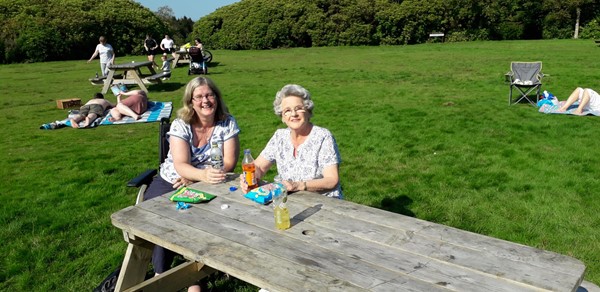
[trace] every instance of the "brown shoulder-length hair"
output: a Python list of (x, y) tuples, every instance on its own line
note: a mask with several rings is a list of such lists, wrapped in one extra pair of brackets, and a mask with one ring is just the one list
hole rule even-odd
[(192, 101), (193, 92), (197, 87), (206, 85), (210, 88), (215, 96), (215, 101), (217, 105), (215, 116), (215, 123), (221, 121), (225, 120), (229, 115), (228, 109), (224, 102), (220, 91), (214, 82), (210, 79), (206, 77), (199, 76), (189, 81), (186, 86), (184, 94), (182, 100), (182, 108), (178, 110), (177, 115), (178, 117), (188, 124), (194, 122), (197, 117), (193, 108)]

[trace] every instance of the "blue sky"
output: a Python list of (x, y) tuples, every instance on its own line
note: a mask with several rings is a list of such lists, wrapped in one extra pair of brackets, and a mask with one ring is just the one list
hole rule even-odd
[(135, 1), (155, 12), (159, 7), (168, 6), (173, 10), (175, 17), (180, 18), (186, 16), (196, 22), (200, 18), (215, 11), (218, 8), (240, 1), (241, 0), (175, 0), (171, 1), (159, 0), (137, 0)]

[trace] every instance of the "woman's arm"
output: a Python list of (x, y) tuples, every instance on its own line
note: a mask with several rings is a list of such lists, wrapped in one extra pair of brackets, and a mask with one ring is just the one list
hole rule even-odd
[(119, 95), (132, 96), (130, 95), (143, 94), (139, 92), (142, 90), (133, 90), (131, 91), (126, 91), (128, 92), (121, 91), (120, 90)]
[(273, 164), (262, 156), (260, 154), (254, 162), (255, 166), (255, 176), (257, 181), (259, 181), (268, 171), (272, 165)]
[(284, 184), (288, 190), (292, 192), (299, 191), (307, 191), (316, 192), (329, 191), (334, 189), (338, 185), (339, 181), (339, 170), (338, 164), (334, 164), (324, 168), (323, 173), (323, 178), (304, 181), (300, 181), (284, 182)]
[(208, 174), (208, 170), (211, 168), (199, 169), (190, 164), (191, 159), (191, 155), (190, 146), (188, 142), (178, 137), (173, 136), (169, 138), (170, 150), (173, 160), (174, 166), (177, 173), (182, 177), (189, 180), (194, 181), (199, 181), (210, 182)]
[(97, 50), (97, 47), (95, 51), (89, 60), (86, 62), (90, 63), (99, 53), (98, 48)]
[(115, 61), (116, 54), (114, 50), (114, 48), (113, 50), (111, 46), (112, 53), (112, 57), (109, 61), (109, 64), (114, 64), (114, 59)]
[(237, 163), (240, 152), (239, 136), (237, 135), (227, 140), (223, 144), (223, 152), (224, 172), (233, 172)]

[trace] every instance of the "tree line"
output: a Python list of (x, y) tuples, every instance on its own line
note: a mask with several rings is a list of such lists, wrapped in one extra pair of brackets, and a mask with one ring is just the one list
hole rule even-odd
[(290, 47), (369, 45), (403, 45), (427, 42), (431, 32), (443, 32), (447, 41), (573, 38), (600, 38), (600, 2), (593, 0), (302, 0), (245, 0), (221, 8), (195, 22), (188, 18), (175, 18), (171, 9), (166, 5), (153, 12), (132, 0), (0, 0), (0, 63), (49, 61), (71, 59), (86, 59), (92, 54), (100, 35), (104, 35), (119, 55), (143, 53), (143, 39), (148, 33), (159, 41), (164, 34), (170, 34), (179, 45), (200, 37), (207, 48), (217, 49), (266, 49)]
[(575, 24), (579, 23), (579, 38), (600, 38), (600, 2), (592, 0), (369, 0), (246, 0), (222, 8), (196, 22), (193, 33), (200, 36), (211, 48), (230, 49), (266, 49), (282, 47), (338, 46), (349, 45), (401, 45), (427, 42), (431, 32), (444, 32), (447, 41), (496, 40), (574, 38)]
[(173, 21), (172, 11), (167, 8), (154, 13), (133, 0), (97, 0), (93, 1), (79, 0), (0, 0), (0, 63), (52, 61), (61, 60), (86, 59), (90, 57), (94, 51), (100, 36), (105, 36), (118, 55), (135, 54), (143, 54), (143, 42), (146, 34), (150, 34), (160, 42), (164, 34), (178, 36), (183, 33), (187, 36), (192, 28), (193, 22), (189, 17)]

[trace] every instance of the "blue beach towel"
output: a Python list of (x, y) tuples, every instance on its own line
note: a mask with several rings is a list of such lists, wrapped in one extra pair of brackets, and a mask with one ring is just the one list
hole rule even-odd
[(100, 125), (113, 125), (133, 123), (158, 122), (161, 118), (166, 117), (170, 118), (172, 110), (172, 102), (160, 102), (148, 101), (148, 108), (146, 112), (142, 114), (141, 118), (135, 121), (132, 117), (124, 116), (122, 120), (112, 122), (108, 121), (111, 116), (110, 113), (104, 117), (100, 123)]
[[(570, 106), (566, 111), (562, 112), (558, 111), (560, 107), (564, 104), (565, 101), (561, 101), (556, 105), (547, 104), (543, 104), (539, 109), (538, 111), (541, 113), (552, 114), (560, 114), (577, 115), (573, 113), (575, 109), (579, 106), (577, 102)], [(596, 111), (584, 110), (581, 115), (582, 116), (589, 115), (600, 116), (600, 112)]]
[[(163, 117), (170, 118), (172, 111), (172, 102), (148, 101), (148, 108), (146, 112), (142, 114), (141, 119), (135, 120), (127, 115), (121, 120), (114, 122), (109, 121), (110, 116), (109, 110), (107, 110), (104, 117), (98, 118), (90, 124), (87, 128), (91, 128), (103, 125), (112, 125), (136, 123), (156, 122), (160, 121)], [(53, 129), (57, 129), (67, 127), (72, 127), (68, 116), (66, 119), (45, 124), (44, 124), (39, 128), (48, 130)], [(84, 122), (80, 122), (81, 127)]]

